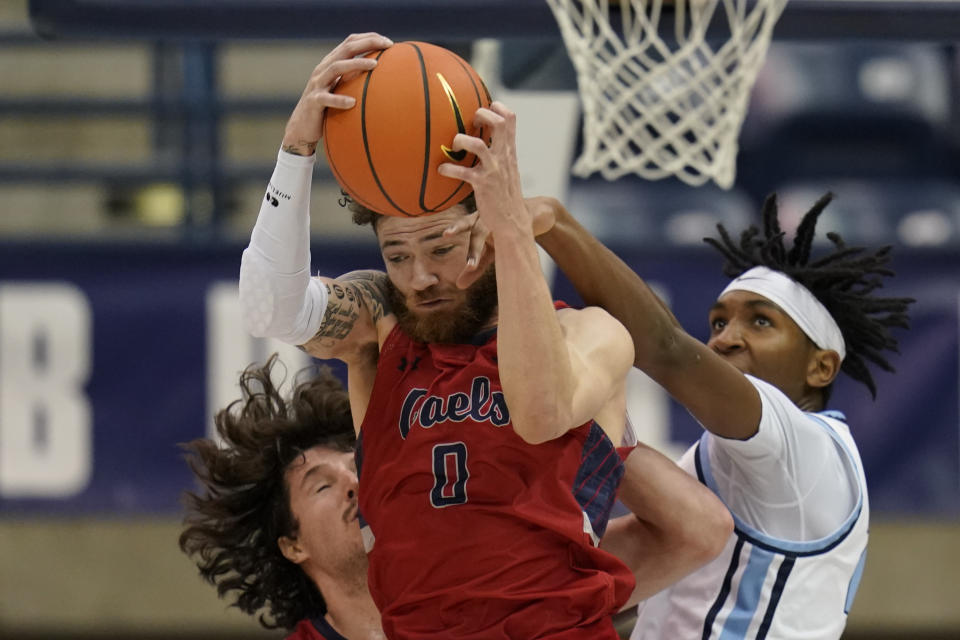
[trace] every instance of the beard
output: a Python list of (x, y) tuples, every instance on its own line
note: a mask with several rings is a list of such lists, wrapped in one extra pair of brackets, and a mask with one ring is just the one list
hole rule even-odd
[[(415, 341), (427, 343), (467, 343), (486, 326), (492, 317), (497, 305), (496, 273), (493, 264), (466, 291), (466, 299), (464, 303), (450, 310), (441, 310), (420, 314), (411, 311), (406, 304), (403, 294), (388, 279), (388, 301), (402, 330)], [(427, 300), (436, 297), (437, 288), (433, 287), (414, 294), (417, 299)]]

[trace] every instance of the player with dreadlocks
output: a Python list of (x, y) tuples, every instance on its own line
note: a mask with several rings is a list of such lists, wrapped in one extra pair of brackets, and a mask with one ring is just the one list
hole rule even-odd
[(538, 240), (568, 277), (587, 304), (603, 307), (627, 327), (635, 344), (635, 365), (661, 385), (705, 427), (704, 435), (681, 459), (679, 465), (713, 490), (728, 507), (737, 526), (718, 558), (641, 604), (633, 640), (692, 638), (840, 638), (857, 587), (865, 556), (869, 510), (861, 460), (842, 414), (825, 410), (834, 379), (841, 370), (876, 392), (868, 361), (892, 372), (881, 352), (898, 348), (891, 327), (906, 327), (909, 299), (873, 297), (883, 277), (894, 275), (888, 268), (889, 246), (873, 251), (846, 246), (838, 235), (827, 234), (835, 249), (825, 257), (810, 260), (816, 221), (831, 197), (828, 193), (804, 216), (789, 251), (778, 221), (776, 199), (770, 196), (762, 209), (763, 231), (750, 227), (736, 243), (721, 225), (719, 240), (706, 240), (727, 258), (725, 272), (734, 279), (722, 292), (709, 311), (710, 337), (705, 345), (684, 331), (668, 308), (624, 262), (595, 239), (554, 199), (530, 199), (527, 206), (536, 210)]
[(195, 560), (202, 577), (215, 586), (221, 597), (233, 596), (235, 607), (257, 617), (264, 627), (294, 630), (287, 640), (383, 640), (379, 614), (366, 587), (367, 560), (357, 518), (357, 478), (353, 447), (355, 439), (348, 396), (339, 381), (326, 369), (297, 385), (288, 399), (283, 397), (271, 380), (271, 371), (278, 359), (275, 354), (262, 366), (251, 366), (240, 376), (242, 398), (216, 414), (215, 423), (222, 442), (202, 438), (187, 444), (188, 461), (204, 490), (186, 495), (187, 516), (179, 547)]
[[(759, 230), (755, 227), (747, 228), (737, 245), (722, 225), (717, 225), (722, 239), (706, 238), (706, 242), (718, 249), (727, 260), (724, 269), (725, 275), (735, 278), (755, 267), (763, 266), (782, 273), (805, 287), (822, 303), (841, 330), (847, 352), (840, 369), (853, 379), (865, 385), (876, 398), (876, 386), (865, 359), (892, 373), (893, 368), (882, 355), (883, 350), (897, 351), (897, 341), (889, 332), (890, 327), (908, 328), (906, 309), (912, 298), (871, 298), (870, 293), (882, 286), (881, 277), (895, 274), (885, 266), (889, 260), (890, 245), (865, 254), (865, 248), (848, 248), (838, 234), (828, 231), (827, 236), (837, 250), (813, 262), (809, 262), (817, 219), (834, 195), (829, 193), (819, 199), (804, 217), (796, 232), (794, 244), (789, 253), (783, 245), (784, 232), (780, 229), (775, 195), (768, 196), (763, 208), (764, 238), (759, 237)], [(829, 401), (832, 385), (822, 388), (822, 405)]]

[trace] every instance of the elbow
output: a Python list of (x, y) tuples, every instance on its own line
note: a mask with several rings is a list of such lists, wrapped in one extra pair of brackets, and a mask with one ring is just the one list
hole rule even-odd
[(715, 549), (714, 556), (719, 555), (726, 545), (731, 535), (734, 535), (735, 525), (731, 514), (724, 506), (719, 517), (720, 522), (717, 526), (717, 531), (722, 532), (718, 537)]
[(718, 499), (714, 498), (711, 505), (704, 512), (696, 527), (696, 531), (689, 532), (696, 537), (691, 542), (696, 551), (702, 565), (713, 560), (724, 550), (734, 530), (734, 521), (729, 511)]
[(257, 338), (273, 337), (273, 333), (271, 330), (271, 325), (273, 321), (273, 314), (270, 308), (260, 304), (254, 299), (244, 299), (242, 296), (240, 300), (241, 308), (241, 319), (244, 330), (250, 335)]
[(687, 365), (691, 356), (689, 343), (690, 337), (681, 327), (672, 325), (662, 324), (655, 338), (651, 338), (646, 344), (636, 343), (634, 366), (639, 368), (649, 375), (655, 380), (659, 381), (668, 375)]
[(556, 438), (558, 434), (548, 429), (546, 425), (533, 425), (526, 423), (520, 423), (519, 427), (515, 422), (514, 427), (515, 432), (526, 444), (536, 445), (545, 443)]
[[(311, 291), (309, 271), (303, 271), (292, 274), (281, 274), (274, 271), (249, 249), (243, 252), (239, 280), (239, 302), (242, 325), (249, 334), (258, 338), (274, 338), (290, 344), (301, 344), (310, 338), (304, 333), (311, 327), (310, 318), (320, 321), (327, 302), (322, 291)], [(317, 309), (322, 310), (318, 313), (311, 313)]]
[(518, 436), (526, 443), (532, 445), (540, 445), (553, 439), (557, 436), (545, 432), (537, 431), (523, 431), (515, 429)]
[(668, 535), (676, 544), (683, 548), (691, 568), (698, 568), (708, 563), (721, 554), (727, 545), (734, 530), (734, 522), (732, 516), (726, 507), (715, 494), (706, 487), (697, 483), (690, 498), (683, 509)]
[(264, 285), (268, 281), (264, 276), (261, 268), (251, 250), (247, 249), (242, 254), (239, 278), (239, 301), (242, 326), (247, 333), (255, 337), (267, 337), (267, 330), (272, 321), (272, 304), (265, 304), (264, 296), (269, 293), (269, 288)]
[(256, 281), (251, 281), (251, 277), (245, 277), (245, 273), (242, 269), (239, 286), (239, 295), (240, 313), (242, 325), (246, 332), (254, 337), (261, 338), (272, 336), (271, 327), (274, 321), (274, 310), (269, 290), (256, 291)]
[(557, 410), (542, 410), (533, 409), (522, 412), (517, 415), (511, 413), (511, 423), (516, 434), (528, 444), (536, 445), (544, 443), (554, 439), (565, 433), (567, 429), (560, 428), (567, 423)]

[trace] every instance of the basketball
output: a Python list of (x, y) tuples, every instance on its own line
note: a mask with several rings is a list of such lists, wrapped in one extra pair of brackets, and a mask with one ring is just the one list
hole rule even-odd
[(440, 163), (449, 162), (472, 167), (476, 162), (476, 155), (450, 149), (458, 132), (471, 133), (474, 114), (478, 108), (489, 106), (491, 99), (485, 85), (472, 67), (458, 55), (444, 48), (426, 43), (409, 41), (397, 43), (387, 49), (368, 54), (378, 60), (377, 68), (340, 82), (333, 92), (354, 97), (357, 103), (350, 109), (327, 109), (323, 130), (324, 147), (331, 171), (342, 188), (355, 202), (381, 214), (412, 217), (438, 212), (456, 204), (470, 194), (472, 188), (468, 183), (439, 175), (438, 170)]

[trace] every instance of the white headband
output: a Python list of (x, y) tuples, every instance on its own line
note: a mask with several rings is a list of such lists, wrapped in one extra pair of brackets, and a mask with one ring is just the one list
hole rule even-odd
[(846, 357), (845, 343), (840, 329), (824, 305), (805, 287), (782, 273), (763, 266), (757, 266), (747, 271), (734, 280), (721, 292), (721, 296), (732, 290), (740, 290), (752, 292), (766, 297), (782, 309), (819, 348), (834, 350), (839, 354), (841, 361)]

